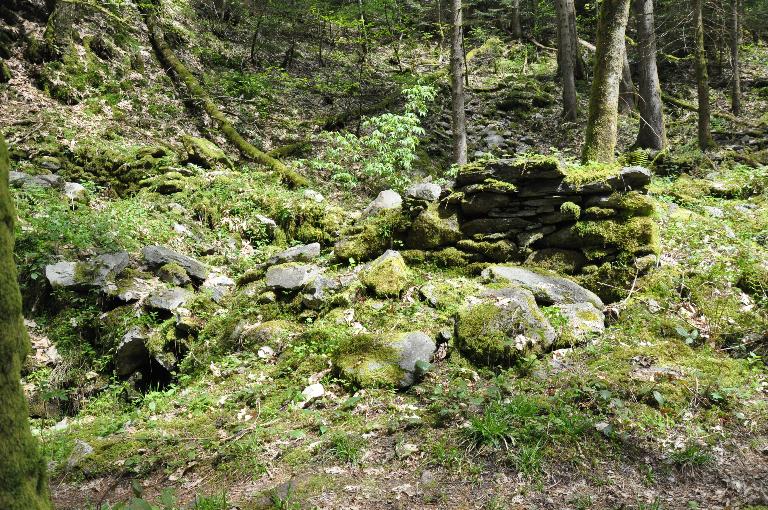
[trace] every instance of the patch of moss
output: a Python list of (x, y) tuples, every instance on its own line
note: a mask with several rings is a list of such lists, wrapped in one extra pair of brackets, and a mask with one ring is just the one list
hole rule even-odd
[(400, 238), (408, 226), (408, 219), (398, 210), (390, 210), (374, 216), (370, 216), (350, 229), (342, 240), (336, 243), (334, 250), (337, 259), (344, 261), (352, 259), (356, 261), (365, 261), (376, 257), (393, 246), (395, 239)]
[(589, 207), (584, 211), (583, 218), (587, 220), (604, 220), (612, 218), (617, 216), (617, 211), (613, 209), (608, 208), (594, 207)]
[(410, 272), (401, 255), (396, 252), (387, 252), (386, 254), (372, 262), (369, 267), (363, 270), (360, 275), (360, 281), (377, 296), (382, 297), (397, 297), (404, 289), (411, 277)]
[(434, 249), (439, 247), (456, 243), (462, 236), (455, 211), (451, 211), (440, 208), (438, 204), (430, 204), (427, 209), (423, 210), (413, 222), (406, 238), (406, 245), (413, 248), (420, 249)]
[(654, 254), (659, 254), (661, 250), (658, 225), (649, 217), (635, 217), (624, 221), (607, 220), (581, 221), (575, 225), (574, 230), (578, 236), (582, 238), (587, 246), (613, 246), (621, 250), (635, 255)]
[(618, 174), (622, 168), (620, 164), (616, 163), (607, 164), (603, 163), (591, 162), (586, 164), (576, 164), (568, 165), (565, 170), (565, 177), (564, 182), (576, 187), (591, 183), (604, 181)]
[(365, 388), (394, 388), (398, 386), (405, 372), (398, 366), (399, 353), (393, 346), (389, 345), (379, 336), (368, 334), (363, 334), (348, 337), (340, 342), (334, 360), (334, 365), (341, 376), (355, 386)]
[(581, 207), (573, 202), (568, 201), (563, 203), (560, 208), (560, 212), (565, 215), (566, 215), (567, 219), (576, 220), (580, 219), (581, 213)]
[(514, 259), (517, 254), (516, 246), (508, 240), (488, 241), (477, 241), (465, 239), (457, 242), (457, 247), (464, 251), (481, 255), (486, 260), (494, 262), (506, 262)]
[(465, 267), (469, 262), (470, 258), (468, 254), (461, 251), (454, 247), (449, 247), (432, 253), (430, 257), (435, 264), (440, 267), (448, 268)]

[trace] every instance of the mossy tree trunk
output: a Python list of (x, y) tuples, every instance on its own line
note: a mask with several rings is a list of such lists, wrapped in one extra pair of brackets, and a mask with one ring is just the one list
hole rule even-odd
[(453, 163), (460, 165), (467, 164), (467, 145), (465, 99), (463, 70), (464, 72), (463, 31), (462, 0), (452, 0), (452, 29), (451, 60), (450, 64), (451, 70), (452, 121), (453, 153)]
[(572, 38), (572, 36), (569, 26), (569, 16), (570, 8), (573, 4), (573, 0), (556, 0), (555, 4), (558, 24), (558, 39), (559, 43), (558, 50), (559, 65), (562, 82), (563, 98), (563, 117), (570, 121), (575, 121), (578, 115), (577, 98), (575, 80), (575, 69), (574, 52), (572, 46), (575, 42)]
[(695, 65), (697, 86), (698, 108), (698, 138), (700, 149), (705, 150), (710, 148), (715, 145), (711, 135), (710, 119), (711, 115), (710, 108), (710, 91), (707, 65), (708, 65), (705, 48), (703, 14), (703, 0), (692, 0), (696, 44), (695, 53)]
[(610, 162), (614, 161), (614, 153), (617, 141), (617, 124), (620, 82), (621, 81), (625, 48), (625, 34), (629, 11), (630, 0), (604, 0), (601, 5), (598, 22), (594, 74), (591, 92), (585, 143), (582, 154), (583, 161)]
[(140, 7), (147, 26), (152, 44), (161, 62), (173, 70), (178, 79), (184, 84), (191, 96), (216, 123), (224, 136), (246, 157), (279, 173), (284, 180), (295, 186), (305, 186), (309, 183), (305, 178), (289, 168), (281, 162), (271, 157), (251, 144), (241, 135), (230, 121), (210, 98), (198, 81), (178, 58), (166, 42), (158, 23), (156, 11), (158, 6), (145, 3), (139, 3)]
[(574, 75), (576, 80), (582, 80), (586, 78), (586, 74), (584, 60), (579, 49), (576, 10), (574, 0), (567, 0), (566, 4), (567, 8), (567, 16), (570, 35), (570, 45), (572, 53), (572, 57), (574, 62)]
[(18, 285), (13, 253), (15, 213), (8, 188), (9, 166), (7, 150), (4, 139), (0, 135), (0, 449), (0, 507), (4, 510), (40, 510), (52, 508), (49, 496), (45, 464), (39, 451), (37, 443), (30, 431), (27, 404), (21, 386), (21, 368), (29, 349), (29, 341), (24, 327), (21, 310), (21, 297)]
[(622, 78), (620, 84), (620, 110), (623, 112), (628, 112), (634, 110), (636, 106), (636, 100), (637, 90), (633, 81), (628, 57), (626, 43), (625, 46), (622, 69)]
[(660, 85), (658, 74), (656, 56), (657, 51), (653, 0), (635, 0), (633, 8), (637, 24), (639, 59), (639, 98), (640, 126), (636, 143), (636, 147), (659, 150), (663, 149), (667, 144)]
[(521, 13), (520, 0), (513, 0), (511, 6), (511, 27), (512, 37), (518, 40), (522, 38)]

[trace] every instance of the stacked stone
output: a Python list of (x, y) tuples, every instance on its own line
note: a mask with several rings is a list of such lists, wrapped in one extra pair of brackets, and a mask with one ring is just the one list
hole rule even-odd
[(537, 156), (533, 158), (503, 159), (486, 164), (466, 166), (458, 175), (453, 202), (457, 204), (460, 212), (460, 228), (464, 238), (457, 246), (462, 250), (479, 252), (478, 246), (504, 241), (513, 249), (507, 252), (516, 254), (511, 259), (545, 262), (549, 257), (565, 264), (566, 272), (578, 272), (584, 265), (611, 262), (622, 256), (636, 257), (658, 252), (658, 233), (656, 224), (648, 217), (653, 213), (653, 204), (645, 194), (651, 178), (650, 170), (637, 166), (611, 169), (603, 166), (575, 168), (579, 179), (570, 178), (566, 168), (557, 158)]

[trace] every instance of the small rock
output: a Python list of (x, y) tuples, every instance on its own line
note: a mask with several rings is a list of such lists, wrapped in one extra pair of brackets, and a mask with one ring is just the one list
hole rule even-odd
[(322, 203), (325, 199), (322, 194), (314, 190), (306, 189), (303, 193), (304, 198), (311, 200), (317, 203)]
[(299, 289), (312, 280), (319, 272), (318, 267), (313, 265), (305, 265), (294, 263), (283, 264), (271, 266), (267, 271), (266, 276), (266, 285), (268, 289), (290, 291)]
[(235, 286), (235, 281), (227, 276), (219, 275), (214, 276), (212, 275), (207, 278), (202, 284), (202, 288), (210, 291), (214, 302), (219, 303), (223, 300), (225, 296), (233, 290)]
[(321, 248), (320, 244), (316, 242), (311, 244), (295, 246), (277, 254), (270, 258), (266, 263), (268, 265), (273, 265), (291, 262), (309, 262), (320, 256)]
[(361, 219), (373, 215), (377, 214), (382, 211), (394, 209), (398, 209), (402, 207), (402, 197), (395, 190), (383, 190), (361, 213)]
[(725, 214), (723, 210), (719, 208), (710, 206), (704, 206), (703, 209), (709, 216), (715, 218), (719, 219), (724, 218)]
[(188, 290), (178, 287), (167, 289), (162, 289), (151, 294), (146, 301), (147, 306), (153, 309), (164, 311), (171, 312), (184, 305), (192, 298), (193, 294)]
[(605, 329), (605, 319), (603, 313), (590, 303), (574, 303), (572, 304), (564, 304), (557, 307), (567, 320), (569, 329), (577, 340), (589, 334), (601, 334)]
[(322, 308), (331, 296), (333, 292), (341, 288), (341, 283), (336, 279), (317, 276), (306, 286), (302, 295), (302, 303), (304, 307), (313, 310), (318, 310)]
[(266, 233), (269, 237), (274, 237), (274, 236), (278, 229), (277, 223), (272, 219), (262, 215), (256, 215), (255, 218), (264, 228)]
[(273, 348), (269, 346), (261, 346), (257, 352), (257, 356), (261, 359), (270, 359), (274, 358), (276, 354)]
[(487, 279), (498, 279), (507, 280), (512, 284), (521, 286), (531, 291), (539, 302), (546, 305), (578, 303), (589, 302), (602, 311), (604, 304), (598, 296), (574, 282), (565, 278), (537, 272), (520, 267), (508, 266), (492, 266), (482, 271), (482, 276)]
[(437, 201), (440, 197), (441, 191), (442, 191), (440, 186), (434, 183), (426, 182), (412, 185), (405, 192), (406, 199), (410, 199), (421, 200), (431, 202)]
[(64, 193), (70, 200), (75, 201), (80, 201), (84, 200), (87, 192), (85, 187), (78, 183), (70, 182), (66, 182), (64, 186)]
[(205, 265), (190, 257), (161, 246), (148, 246), (143, 249), (143, 256), (145, 261), (151, 268), (156, 269), (173, 261), (183, 267), (191, 278), (199, 282), (203, 281), (208, 277), (209, 271)]
[(301, 407), (305, 408), (309, 406), (313, 401), (323, 396), (325, 392), (323, 385), (320, 383), (316, 383), (308, 386), (302, 391), (303, 400), (301, 403)]
[(76, 438), (74, 446), (67, 461), (67, 464), (70, 469), (75, 467), (79, 465), (86, 457), (94, 452), (94, 448), (89, 444), (79, 439)]

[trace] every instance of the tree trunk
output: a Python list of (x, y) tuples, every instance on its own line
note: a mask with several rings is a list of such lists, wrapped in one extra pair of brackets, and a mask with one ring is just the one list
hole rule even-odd
[(22, 319), (21, 302), (13, 254), (15, 213), (8, 188), (9, 168), (8, 154), (4, 139), (0, 135), (0, 442), (2, 449), (0, 456), (0, 507), (4, 510), (36, 510), (51, 509), (45, 464), (38, 448), (37, 442), (30, 432), (27, 403), (21, 387), (21, 369), (29, 349), (29, 343)]
[(460, 165), (467, 164), (467, 146), (465, 100), (463, 74), (463, 33), (462, 4), (461, 0), (452, 0), (452, 20), (453, 24), (451, 50), (452, 120), (453, 148), (453, 163)]
[(636, 143), (636, 147), (660, 150), (667, 145), (660, 85), (657, 68), (656, 57), (657, 52), (653, 0), (634, 0), (634, 9), (637, 22), (639, 61), (639, 110), (641, 119), (639, 131)]
[(731, 25), (730, 29), (731, 33), (731, 55), (732, 77), (732, 89), (731, 94), (732, 112), (736, 115), (740, 115), (741, 111), (741, 85), (740, 62), (739, 56), (740, 36), (741, 29), (740, 25), (739, 10), (740, 4), (739, 0), (731, 0), (732, 13), (731, 14)]
[(566, 5), (567, 19), (570, 36), (570, 46), (573, 54), (572, 57), (574, 64), (574, 74), (576, 79), (581, 80), (586, 78), (585, 64), (580, 50), (579, 49), (575, 4), (574, 0), (566, 0)]
[(577, 97), (575, 83), (575, 72), (574, 51), (572, 51), (572, 43), (571, 32), (569, 28), (569, 24), (568, 3), (572, 4), (572, 0), (556, 0), (556, 9), (558, 24), (559, 51), (558, 52), (560, 72), (562, 81), (563, 97), (563, 114), (566, 119), (570, 121), (576, 121), (578, 112), (577, 103)]
[(589, 112), (585, 143), (582, 154), (582, 161), (613, 162), (615, 148), (617, 141), (617, 123), (620, 81), (622, 73), (625, 42), (625, 34), (629, 11), (630, 0), (602, 0), (598, 21), (594, 73), (590, 97)]
[(511, 17), (511, 27), (512, 37), (518, 40), (522, 38), (522, 32), (520, 10), (520, 0), (512, 0)]
[(705, 150), (715, 145), (711, 135), (710, 122), (710, 106), (709, 101), (710, 93), (706, 54), (705, 49), (703, 15), (702, 6), (703, 0), (692, 0), (694, 12), (694, 19), (696, 43), (695, 58), (695, 64), (697, 85), (698, 107), (698, 138), (700, 149)]
[(627, 53), (627, 47), (625, 42), (622, 70), (622, 76), (620, 84), (620, 110), (623, 112), (628, 112), (634, 110), (636, 105), (636, 97), (637, 91), (634, 85)]
[(227, 117), (210, 98), (195, 76), (192, 75), (186, 67), (178, 58), (166, 42), (158, 24), (154, 5), (145, 4), (139, 4), (148, 30), (151, 42), (160, 61), (166, 66), (171, 69), (180, 82), (184, 84), (194, 101), (200, 104), (203, 110), (217, 123), (222, 134), (246, 157), (277, 172), (287, 182), (296, 186), (305, 186), (309, 184), (305, 178), (279, 161), (269, 156), (246, 140), (237, 130)]

